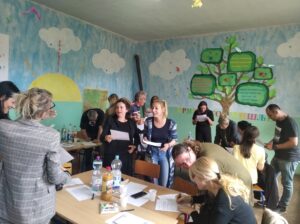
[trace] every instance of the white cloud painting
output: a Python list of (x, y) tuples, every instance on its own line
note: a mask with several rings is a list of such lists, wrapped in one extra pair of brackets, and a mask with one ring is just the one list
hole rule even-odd
[(173, 79), (177, 76), (183, 74), (184, 71), (189, 70), (187, 69), (191, 66), (191, 62), (190, 59), (186, 58), (186, 54), (184, 50), (180, 49), (172, 53), (172, 52), (166, 50), (162, 52), (160, 56), (152, 63), (151, 63), (149, 67), (149, 71), (152, 76), (158, 76), (162, 78), (162, 79), (169, 80)]
[(74, 51), (78, 51), (81, 47), (81, 40), (77, 37), (74, 34), (72, 29), (66, 28), (59, 29), (55, 27), (52, 27), (48, 29), (40, 29), (39, 34), (40, 38), (47, 43), (47, 44), (49, 48), (53, 48), (58, 52), (62, 53), (63, 54), (67, 53), (72, 50)]
[(294, 37), (290, 39), (285, 43), (280, 44), (277, 49), (277, 53), (282, 57), (300, 57), (300, 32), (298, 32)]
[(94, 66), (103, 70), (106, 74), (110, 74), (117, 73), (124, 67), (125, 67), (125, 60), (118, 55), (118, 54), (110, 52), (108, 49), (103, 49), (98, 53), (93, 55), (92, 61)]

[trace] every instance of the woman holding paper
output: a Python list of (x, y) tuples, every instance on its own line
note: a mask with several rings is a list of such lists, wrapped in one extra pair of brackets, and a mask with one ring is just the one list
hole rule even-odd
[(14, 96), (17, 112), (20, 116), (19, 120), (13, 121), (4, 119), (0, 120), (0, 205), (0, 223), (17, 223), (21, 224), (28, 223), (49, 223), (51, 218), (55, 215), (55, 185), (62, 184), (66, 182), (69, 178), (69, 174), (65, 173), (61, 167), (61, 159), (59, 151), (63, 150), (60, 145), (60, 133), (53, 128), (44, 126), (40, 121), (51, 117), (54, 113), (53, 107), (56, 105), (52, 102), (52, 94), (44, 89), (33, 88), (25, 92)]
[(116, 155), (119, 155), (120, 160), (122, 161), (122, 165), (121, 172), (128, 175), (133, 175), (133, 153), (140, 141), (139, 136), (138, 130), (135, 122), (131, 119), (126, 116), (130, 108), (130, 104), (128, 100), (123, 97), (116, 102), (115, 107), (115, 115), (107, 117), (103, 126), (103, 131), (100, 138), (103, 143), (104, 148), (104, 152), (103, 167), (110, 166)]
[(196, 124), (196, 132), (195, 130), (196, 136), (196, 140), (200, 141), (201, 142), (212, 142), (211, 131), (211, 124), (212, 126), (214, 120), (214, 116), (212, 111), (208, 109), (207, 104), (205, 101), (201, 101), (198, 106), (197, 110), (194, 113), (192, 118), (192, 122), (195, 126)]
[(154, 182), (162, 186), (169, 187), (173, 183), (174, 169), (174, 163), (171, 157), (172, 148), (176, 144), (177, 136), (177, 126), (175, 122), (171, 119), (167, 118), (168, 114), (167, 103), (163, 100), (158, 100), (153, 102), (152, 109), (153, 117), (147, 118), (145, 122), (144, 135), (144, 140), (148, 141), (147, 153), (150, 154), (151, 159), (153, 163), (160, 165), (160, 176), (158, 180), (154, 178)]

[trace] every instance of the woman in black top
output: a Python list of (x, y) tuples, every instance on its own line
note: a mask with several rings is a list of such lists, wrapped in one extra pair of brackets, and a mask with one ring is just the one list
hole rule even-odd
[[(192, 223), (211, 224), (255, 224), (256, 222), (252, 207), (248, 204), (249, 196), (249, 190), (240, 179), (226, 174), (220, 174), (218, 165), (215, 161), (207, 157), (201, 157), (190, 167), (189, 171), (190, 179), (197, 184), (198, 189), (206, 192), (202, 195), (194, 197), (178, 195), (177, 197), (178, 209), (182, 212), (190, 215), (192, 219)], [(202, 204), (200, 212), (197, 211), (190, 205), (196, 203)]]
[(20, 92), (16, 85), (13, 82), (9, 81), (2, 81), (4, 82), (0, 82), (0, 119), (9, 119), (8, 115), (9, 109), (14, 108), (15, 105), (15, 101), (12, 96), (13, 96), (14, 93), (18, 93)]
[[(139, 140), (139, 135), (136, 124), (134, 121), (126, 117), (126, 115), (130, 109), (130, 105), (128, 100), (124, 98), (120, 98), (116, 103), (115, 110), (115, 114), (107, 118), (103, 126), (103, 131), (100, 138), (103, 143), (104, 147), (104, 152), (103, 167), (110, 166), (112, 161), (117, 154), (122, 162), (121, 172), (128, 175), (133, 175), (133, 169), (132, 162), (133, 164), (133, 159), (132, 155), (140, 141)], [(111, 134), (111, 130), (114, 130), (128, 133), (129, 137), (129, 140), (123, 140), (113, 139)]]
[(196, 132), (195, 130), (196, 136), (196, 140), (200, 141), (201, 142), (212, 142), (211, 131), (211, 127), (209, 127), (213, 124), (214, 118), (213, 113), (212, 111), (208, 109), (207, 104), (205, 101), (201, 101), (198, 106), (197, 110), (194, 113), (192, 119), (193, 120), (192, 122), (195, 126), (196, 124)]

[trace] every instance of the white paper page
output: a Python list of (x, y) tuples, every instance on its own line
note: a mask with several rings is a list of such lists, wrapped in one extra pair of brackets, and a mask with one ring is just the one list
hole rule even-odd
[(177, 204), (175, 199), (164, 199), (158, 198), (160, 199), (157, 199), (156, 203), (155, 210), (164, 211), (174, 212), (178, 212)]
[(80, 178), (74, 178), (70, 179), (65, 185), (64, 183), (64, 187), (68, 187), (76, 185), (80, 185), (83, 184), (83, 183)]
[(96, 143), (90, 142), (82, 142), (80, 143), (84, 146), (96, 146)]
[(64, 148), (60, 148), (59, 152), (60, 158), (60, 164), (63, 164), (70, 161), (74, 159), (70, 154), (70, 153), (67, 152)]
[(129, 134), (126, 132), (119, 131), (111, 129), (111, 131), (110, 129), (111, 135), (113, 140), (125, 140), (129, 141), (130, 140), (129, 138)]
[(205, 115), (197, 115), (197, 121), (202, 122), (207, 120), (207, 115), (203, 114)]
[(130, 213), (125, 212), (121, 212), (109, 219), (104, 223), (109, 224), (154, 224), (153, 222), (149, 221), (137, 216)]
[(132, 182), (129, 182), (127, 185), (127, 195), (129, 195), (129, 196), (144, 190), (144, 189), (148, 187), (145, 185)]
[(64, 148), (69, 148), (74, 146), (74, 144), (70, 143), (61, 143), (61, 146)]
[(129, 196), (128, 199), (128, 203), (135, 206), (139, 207), (143, 205), (149, 201), (148, 197), (146, 194), (145, 196), (135, 199), (134, 198)]
[(163, 195), (159, 195), (158, 198), (161, 199), (167, 199), (176, 200), (176, 196), (179, 194), (167, 194)]
[(153, 142), (146, 140), (143, 139), (143, 143), (149, 145), (151, 145), (157, 147), (162, 147), (162, 144), (160, 143)]
[(66, 188), (66, 191), (72, 195), (76, 200), (81, 201), (89, 199), (93, 198), (92, 197), (92, 192), (90, 188), (86, 185), (84, 185), (80, 186), (71, 188)]

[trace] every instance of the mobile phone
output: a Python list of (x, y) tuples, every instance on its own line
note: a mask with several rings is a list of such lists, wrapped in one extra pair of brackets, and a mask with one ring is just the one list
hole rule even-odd
[(136, 193), (130, 196), (136, 199), (142, 197), (147, 194), (146, 192), (143, 191)]

